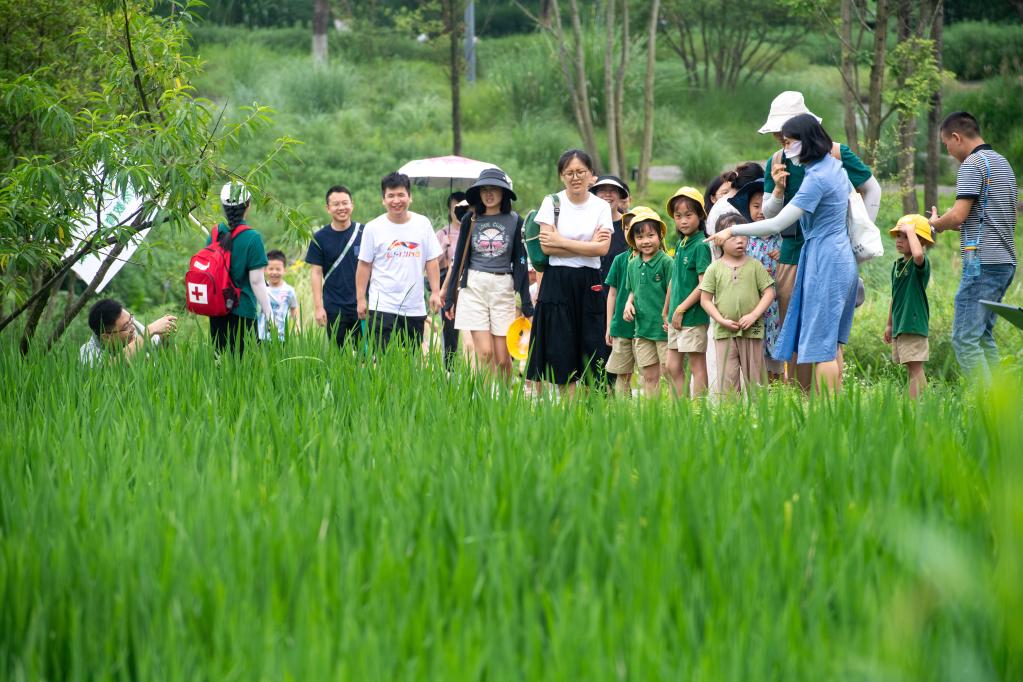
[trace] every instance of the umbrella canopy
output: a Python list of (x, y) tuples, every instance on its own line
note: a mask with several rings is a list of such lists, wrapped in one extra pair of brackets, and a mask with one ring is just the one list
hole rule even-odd
[(410, 161), (404, 165), (397, 171), (408, 176), (416, 186), (452, 189), (457, 186), (463, 189), (476, 180), (484, 169), (498, 167), (493, 164), (458, 156), (443, 156)]

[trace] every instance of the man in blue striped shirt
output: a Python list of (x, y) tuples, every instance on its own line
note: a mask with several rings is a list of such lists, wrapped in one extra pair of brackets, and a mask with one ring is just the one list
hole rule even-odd
[(981, 305), (980, 300), (1001, 301), (1014, 277), (1017, 261), (1015, 242), (1018, 189), (1014, 172), (1007, 160), (982, 140), (977, 119), (967, 112), (953, 112), (942, 123), (940, 136), (949, 154), (961, 163), (957, 176), (956, 201), (952, 208), (939, 217), (934, 206), (929, 221), (936, 231), (959, 230), (963, 268), (960, 286), (955, 297), (952, 343), (958, 361), (965, 373), (978, 373), (985, 378), (990, 377), (992, 367), (998, 363), (999, 358), (993, 335), (995, 315)]

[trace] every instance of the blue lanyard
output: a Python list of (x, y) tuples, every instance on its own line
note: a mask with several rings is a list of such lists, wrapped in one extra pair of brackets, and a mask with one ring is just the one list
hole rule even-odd
[(983, 236), (986, 218), (986, 211), (988, 198), (990, 191), (991, 175), (989, 162), (986, 156), (981, 151), (980, 155), (985, 165), (986, 173), (982, 181), (980, 220), (978, 229), (977, 244), (979, 249)]

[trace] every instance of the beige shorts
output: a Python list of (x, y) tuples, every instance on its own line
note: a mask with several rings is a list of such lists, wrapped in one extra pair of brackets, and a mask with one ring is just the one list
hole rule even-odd
[(900, 364), (904, 364), (908, 362), (926, 362), (929, 358), (929, 342), (927, 336), (912, 334), (901, 334), (893, 339), (892, 350), (892, 357), (893, 361)]
[(638, 338), (633, 340), (633, 350), (637, 365), (642, 368), (655, 364), (659, 364), (663, 365), (666, 363), (667, 341), (657, 341), (646, 339)]
[(708, 325), (690, 326), (683, 326), (681, 330), (675, 330), (673, 326), (669, 323), (667, 345), (668, 349), (683, 353), (706, 353), (708, 345)]
[(779, 323), (783, 322), (794, 288), (798, 266), (793, 264), (783, 264), (779, 263), (776, 267), (775, 282), (775, 286), (779, 309)]
[(504, 337), (515, 318), (515, 294), (513, 288), (512, 275), (487, 273), (469, 269), (466, 287), (459, 291), (455, 312), (455, 328), (460, 330), (477, 331), (487, 331), (495, 336)]
[(612, 349), (610, 357), (606, 365), (606, 371), (611, 374), (629, 374), (633, 373), (635, 365), (635, 358), (632, 338), (626, 338), (612, 337)]
[(765, 383), (764, 340), (739, 337), (715, 340), (715, 349), (717, 361), (717, 389), (719, 393), (739, 392), (743, 386), (747, 388)]

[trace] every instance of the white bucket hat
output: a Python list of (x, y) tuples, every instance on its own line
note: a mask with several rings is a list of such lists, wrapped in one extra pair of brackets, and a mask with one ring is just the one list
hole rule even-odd
[(780, 132), (785, 122), (795, 116), (802, 114), (811, 114), (819, 123), (823, 120), (811, 112), (805, 105), (803, 94), (797, 91), (783, 91), (772, 102), (769, 115), (765, 123), (758, 131), (761, 134)]

